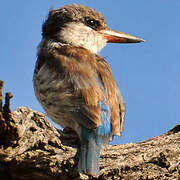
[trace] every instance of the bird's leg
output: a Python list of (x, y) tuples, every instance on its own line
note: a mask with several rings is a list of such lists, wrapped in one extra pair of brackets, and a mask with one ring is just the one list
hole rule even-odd
[(72, 128), (66, 127), (62, 130), (64, 131), (60, 131), (61, 135), (61, 141), (63, 145), (68, 146), (75, 148), (79, 148), (80, 146), (80, 140), (78, 135)]

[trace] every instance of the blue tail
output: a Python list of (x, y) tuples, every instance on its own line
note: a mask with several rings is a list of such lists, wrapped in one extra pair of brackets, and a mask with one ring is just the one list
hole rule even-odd
[(81, 146), (79, 164), (78, 163), (79, 172), (96, 176), (100, 175), (99, 174), (99, 167), (100, 153), (102, 144), (106, 143), (110, 140), (112, 135), (111, 130), (110, 109), (106, 99), (105, 96), (103, 84), (99, 78), (97, 78), (97, 80), (103, 94), (103, 97), (102, 101), (97, 102), (101, 112), (100, 120), (101, 118), (101, 124), (96, 130), (90, 129), (84, 128), (86, 127), (81, 127)]
[(84, 128), (82, 128), (81, 133), (82, 140), (81, 141), (81, 149), (79, 162), (78, 166), (79, 172), (84, 173), (82, 174), (87, 174), (95, 176), (98, 176), (99, 174), (99, 166), (100, 154), (102, 142), (102, 136), (97, 136), (94, 131)]

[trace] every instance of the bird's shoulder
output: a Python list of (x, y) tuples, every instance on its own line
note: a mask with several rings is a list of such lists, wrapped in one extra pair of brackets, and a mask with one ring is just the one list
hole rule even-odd
[(38, 65), (38, 69), (44, 64), (48, 65), (49, 67), (54, 69), (57, 71), (67, 70), (73, 73), (75, 71), (81, 70), (81, 66), (88, 68), (95, 69), (96, 63), (96, 58), (94, 54), (93, 54), (88, 50), (82, 47), (78, 47), (69, 45), (67, 44), (64, 45), (60, 43), (47, 43), (42, 41), (39, 46), (38, 55), (38, 59), (36, 64)]

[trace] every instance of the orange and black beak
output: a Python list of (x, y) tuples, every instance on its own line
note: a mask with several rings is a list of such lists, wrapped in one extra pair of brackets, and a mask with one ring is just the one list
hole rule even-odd
[(106, 39), (108, 43), (134, 43), (145, 42), (145, 40), (140, 38), (138, 38), (134, 36), (121, 32), (115, 31), (116, 30), (107, 29), (109, 30), (104, 30), (100, 32), (103, 34), (104, 39)]

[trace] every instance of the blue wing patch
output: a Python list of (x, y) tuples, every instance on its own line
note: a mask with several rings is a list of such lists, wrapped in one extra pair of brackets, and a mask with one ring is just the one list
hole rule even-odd
[(97, 129), (97, 134), (100, 135), (110, 136), (111, 130), (110, 112), (110, 109), (108, 104), (107, 101), (105, 94), (104, 87), (99, 77), (98, 76), (97, 81), (103, 94), (103, 98), (102, 100), (98, 102), (98, 105), (100, 109), (101, 113), (101, 124)]

